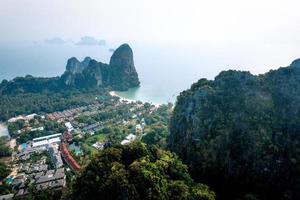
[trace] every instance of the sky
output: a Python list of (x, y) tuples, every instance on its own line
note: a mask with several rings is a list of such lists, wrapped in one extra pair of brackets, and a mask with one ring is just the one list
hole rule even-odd
[[(88, 53), (92, 56), (101, 54), (97, 51), (90, 53), (93, 49), (82, 47), (98, 45), (99, 49), (114, 49), (122, 43), (129, 43), (135, 53), (135, 59), (139, 70), (151, 65), (152, 59), (157, 59), (157, 69), (177, 68), (182, 71), (180, 63), (188, 63), (193, 71), (199, 72), (199, 77), (214, 77), (221, 70), (229, 69), (248, 70), (256, 75), (283, 66), (287, 66), (295, 59), (300, 57), (300, 0), (295, 0), (0, 0), (0, 69), (5, 69), (7, 74), (13, 74), (9, 69), (15, 67), (16, 72), (24, 66), (40, 66), (49, 55), (53, 62), (50, 66), (59, 66), (63, 70), (67, 56), (82, 56)], [(50, 56), (54, 54), (47, 54), (49, 48), (61, 48), (56, 54), (64, 52), (64, 56), (57, 55), (57, 62)], [(73, 44), (71, 52), (66, 49), (68, 45)], [(22, 49), (15, 47), (11, 44), (22, 45)], [(162, 58), (153, 58), (155, 53)], [(153, 52), (149, 62), (149, 52)], [(58, 68), (51, 67), (54, 73)], [(42, 54), (40, 46), (46, 51)], [(31, 52), (27, 46), (31, 46)], [(28, 49), (28, 53), (23, 51)], [(20, 56), (16, 57), (17, 52)]]
[(263, 42), (268, 44), (277, 43), (300, 43), (300, 14), (299, 10), (300, 2), (296, 0), (62, 0), (0, 0), (0, 22), (1, 26), (0, 37), (0, 43), (11, 43), (29, 41), (40, 41), (54, 37), (59, 37), (69, 40), (78, 40), (86, 34), (100, 39), (119, 41), (131, 41), (194, 44), (226, 44), (239, 45)]

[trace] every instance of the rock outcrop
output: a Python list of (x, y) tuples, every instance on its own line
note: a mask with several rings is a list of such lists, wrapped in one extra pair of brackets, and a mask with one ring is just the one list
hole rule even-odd
[(134, 65), (133, 54), (132, 50), (128, 44), (123, 44), (114, 52), (110, 60), (110, 64), (105, 64), (92, 59), (90, 57), (86, 57), (82, 62), (73, 57), (68, 60), (65, 73), (61, 77), (62, 82), (67, 86), (74, 87), (110, 87), (116, 90), (126, 90), (132, 87), (136, 87), (140, 84), (136, 70)]
[(82, 73), (85, 68), (89, 65), (89, 63), (92, 59), (89, 57), (85, 57), (83, 61), (81, 63), (77, 58), (73, 57), (69, 59), (68, 59), (66, 67), (66, 72), (71, 72), (73, 74), (78, 73)]
[(133, 55), (132, 49), (130, 48), (128, 44), (124, 44), (119, 47), (119, 48), (115, 50), (110, 60), (111, 73), (111, 77), (110, 81), (112, 86), (120, 90), (123, 90), (127, 88), (139, 86), (140, 83), (138, 77), (134, 64)]

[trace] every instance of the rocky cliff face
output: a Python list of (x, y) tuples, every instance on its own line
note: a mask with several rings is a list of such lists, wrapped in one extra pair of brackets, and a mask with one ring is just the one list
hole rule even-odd
[(134, 65), (132, 48), (130, 48), (128, 44), (123, 44), (114, 52), (111, 58), (109, 65), (97, 61), (87, 57), (80, 63), (75, 57), (69, 59), (67, 64), (65, 73), (61, 77), (62, 82), (67, 86), (84, 87), (110, 87), (116, 90), (126, 90), (132, 87), (136, 87), (140, 84), (136, 70)]
[(82, 72), (89, 64), (89, 63), (92, 59), (89, 57), (85, 57), (85, 58), (81, 63), (77, 58), (73, 57), (69, 59), (68, 58), (66, 69), (67, 72), (71, 72), (73, 74), (78, 73), (82, 73)]
[(139, 86), (140, 83), (138, 77), (134, 64), (133, 55), (132, 49), (130, 48), (128, 44), (124, 44), (119, 47), (119, 48), (115, 50), (110, 60), (111, 74), (111, 79), (110, 79), (112, 86), (120, 90), (123, 90), (130, 87), (134, 87)]
[(169, 148), (174, 151), (188, 164), (195, 178), (204, 182), (216, 190), (220, 199), (239, 199), (251, 195), (259, 199), (300, 199), (299, 192), (300, 184), (295, 184), (300, 182), (300, 165), (296, 164), (300, 159), (299, 153), (300, 149), (300, 62), (298, 58), (288, 67), (273, 70), (263, 75), (255, 76), (248, 72), (232, 71), (221, 72), (213, 81), (202, 79), (192, 85), (191, 89), (184, 91), (179, 95), (170, 124)]

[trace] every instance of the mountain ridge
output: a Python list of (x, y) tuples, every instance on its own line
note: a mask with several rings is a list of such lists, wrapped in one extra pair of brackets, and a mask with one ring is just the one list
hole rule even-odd
[(299, 199), (300, 166), (298, 162), (300, 158), (298, 153), (300, 149), (300, 77), (299, 58), (288, 66), (273, 70), (261, 75), (253, 75), (249, 72), (230, 70), (221, 72), (214, 80), (201, 79), (192, 85), (190, 89), (184, 91), (178, 96), (170, 124), (170, 135), (168, 142), (169, 149), (178, 154), (182, 159), (184, 163), (188, 164), (195, 179), (203, 182), (213, 188), (221, 199), (246, 199), (251, 196), (257, 199)]

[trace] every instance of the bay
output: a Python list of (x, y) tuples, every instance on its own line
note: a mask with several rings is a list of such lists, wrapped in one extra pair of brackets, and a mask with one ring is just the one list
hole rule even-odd
[[(133, 88), (125, 92), (117, 92), (115, 93), (125, 98), (150, 102), (157, 104), (170, 102), (174, 103), (178, 94), (182, 91), (189, 88), (191, 84), (202, 78), (212, 79), (220, 73), (220, 71), (229, 69), (250, 71), (252, 73), (257, 74), (264, 73), (269, 70), (288, 65), (295, 59), (300, 57), (300, 45), (294, 44), (284, 44), (280, 43), (274, 44), (223, 44), (219, 45), (213, 44), (183, 44), (139, 42), (132, 41), (128, 44), (133, 48), (135, 65), (142, 85), (138, 88)], [(59, 76), (64, 72), (67, 59), (74, 56), (81, 60), (87, 55), (101, 62), (108, 63), (112, 53), (109, 49), (116, 49), (122, 42), (112, 42), (108, 41), (106, 46), (82, 46), (71, 44), (53, 45), (41, 43), (11, 44), (0, 44), (0, 80), (5, 79), (11, 79), (17, 76), (24, 76), (28, 74), (42, 77)]]

